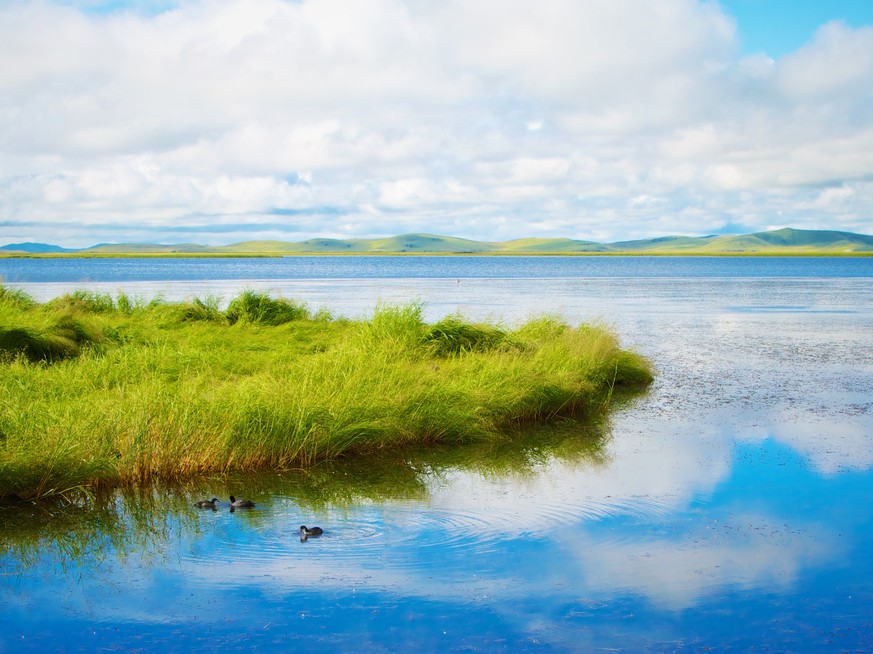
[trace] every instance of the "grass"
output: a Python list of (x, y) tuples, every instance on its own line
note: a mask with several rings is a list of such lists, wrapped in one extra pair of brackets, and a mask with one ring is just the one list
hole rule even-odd
[(566, 416), (594, 420), (605, 414), (614, 388), (643, 388), (653, 380), (651, 366), (644, 358), (622, 349), (610, 331), (586, 324), (575, 328), (554, 317), (537, 317), (514, 329), (472, 323), (453, 315), (433, 325), (424, 324), (421, 305), (377, 307), (365, 320), (349, 321), (311, 313), (304, 305), (252, 292), (241, 293), (223, 311), (215, 297), (175, 305), (79, 292), (41, 305), (18, 292), (0, 287), (0, 499), (52, 497), (117, 485), (137, 486), (156, 480), (179, 481), (199, 474), (304, 467), (319, 461), (355, 457), (382, 457), (413, 447), (502, 442), (518, 427)]
[[(528, 426), (516, 432), (507, 432), (507, 440), (411, 447), (378, 457), (341, 457), (301, 469), (276, 472), (270, 470), (216, 475), (204, 475), (178, 481), (119, 487), (96, 492), (81, 491), (74, 496), (58, 496), (38, 502), (0, 504), (0, 557), (5, 557), (3, 574), (20, 576), (47, 557), (57, 559), (63, 570), (77, 571), (83, 564), (100, 566), (109, 560), (166, 548), (168, 542), (186, 531), (193, 536), (201, 527), (201, 517), (210, 518), (193, 510), (194, 501), (217, 495), (226, 507), (229, 494), (254, 498), (261, 506), (288, 498), (305, 514), (323, 514), (369, 503), (403, 500), (426, 502), (431, 496), (433, 478), (460, 469), (484, 476), (498, 475), (531, 476), (538, 474), (542, 465), (556, 460), (593, 469), (609, 461), (607, 450), (608, 428), (603, 422), (590, 426), (568, 419)], [(263, 521), (267, 513), (245, 513), (246, 521)]]

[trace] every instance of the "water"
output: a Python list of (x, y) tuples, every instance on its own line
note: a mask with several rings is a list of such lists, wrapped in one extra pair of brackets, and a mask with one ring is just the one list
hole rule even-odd
[(123, 282), (225, 280), (358, 279), (526, 278), (629, 277), (633, 278), (696, 277), (866, 277), (870, 275), (870, 259), (830, 257), (739, 258), (727, 257), (521, 256), (288, 256), (276, 258), (166, 258), (142, 259), (106, 258), (89, 259), (75, 258), (0, 258), (0, 277), (5, 283), (36, 282)]
[[(38, 268), (45, 260), (0, 260), (0, 276), (43, 300), (75, 287), (173, 299), (212, 293), (228, 299), (241, 287), (269, 290), (347, 315), (364, 315), (378, 302), (423, 300), (430, 319), (453, 312), (514, 322), (534, 312), (560, 313), (571, 321), (599, 320), (614, 326), (625, 344), (653, 358), (660, 374), (650, 392), (617, 407), (603, 433), (567, 429), (531, 435), (526, 447), (386, 456), (365, 466), (325, 466), (307, 473), (193, 481), (180, 487), (109, 496), (90, 512), (3, 510), (0, 565), (0, 651), (205, 650), (285, 651), (297, 645), (360, 651), (436, 650), (471, 651), (870, 651), (873, 643), (873, 259), (570, 258), (305, 257), (273, 260), (192, 260), (186, 276), (151, 272), (156, 261), (110, 260), (117, 272), (107, 274), (102, 260), (65, 260), (62, 277), (22, 271), (21, 263)], [(302, 543), (294, 531), (301, 524), (321, 524), (326, 535)], [(219, 511), (196, 511), (191, 502), (215, 494), (224, 500)], [(229, 512), (229, 494), (255, 499), (256, 510)]]

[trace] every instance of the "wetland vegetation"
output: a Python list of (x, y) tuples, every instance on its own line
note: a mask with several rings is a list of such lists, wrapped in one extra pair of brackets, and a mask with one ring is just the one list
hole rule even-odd
[[(247, 521), (268, 520), (269, 507), (288, 502), (305, 515), (327, 515), (333, 510), (346, 511), (362, 505), (410, 501), (427, 502), (431, 487), (444, 477), (458, 471), (485, 476), (513, 475), (519, 478), (533, 478), (543, 466), (554, 460), (594, 469), (609, 462), (605, 447), (608, 432), (603, 423), (581, 424), (576, 420), (564, 419), (507, 432), (502, 440), (414, 446), (380, 457), (344, 457), (322, 461), (300, 470), (234, 472), (135, 485), (122, 485), (114, 488), (98, 487), (89, 492), (48, 497), (39, 502), (0, 506), (0, 557), (6, 556), (6, 572), (19, 574), (35, 565), (51, 551), (70, 566), (100, 564), (114, 556), (123, 558), (130, 552), (158, 551), (179, 539), (182, 533), (201, 530), (200, 512), (193, 508), (197, 499), (220, 495), (219, 510), (229, 511), (229, 494), (253, 496), (264, 511), (244, 514)], [(618, 402), (630, 396), (620, 393)]]
[(215, 296), (174, 303), (81, 291), (40, 304), (18, 290), (0, 287), (0, 500), (69, 497), (117, 486), (135, 488), (154, 482), (175, 483), (201, 475), (307, 468), (318, 462), (345, 460), (391, 461), (414, 449), (468, 446), (494, 448), (519, 437), (518, 428), (567, 418), (595, 422), (604, 415), (617, 390), (645, 388), (654, 378), (650, 363), (638, 354), (622, 349), (611, 330), (593, 325), (572, 326), (555, 317), (532, 317), (516, 327), (474, 322), (455, 315), (426, 325), (420, 304), (376, 307), (367, 318), (353, 321), (311, 311), (303, 304), (246, 290), (225, 306)]

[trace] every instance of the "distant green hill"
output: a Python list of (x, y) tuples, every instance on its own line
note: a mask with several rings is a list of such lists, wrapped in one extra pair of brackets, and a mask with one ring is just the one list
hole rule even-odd
[(806, 247), (823, 248), (833, 250), (858, 251), (873, 251), (873, 236), (863, 235), (847, 232), (819, 230), (801, 230), (786, 228), (784, 229), (750, 235), (768, 246), (791, 247)]
[(715, 237), (702, 249), (712, 252), (731, 253), (778, 252), (805, 251), (834, 254), (841, 253), (852, 253), (873, 252), (873, 236), (838, 231), (816, 230), (801, 230), (787, 228), (778, 230), (744, 235)]
[(499, 244), (501, 251), (507, 253), (515, 252), (522, 253), (579, 253), (604, 252), (608, 251), (609, 245), (593, 242), (559, 238), (528, 238), (508, 241)]
[(204, 249), (208, 251), (228, 253), (387, 253), (556, 254), (588, 253), (693, 254), (787, 254), (800, 252), (833, 254), (873, 252), (873, 237), (848, 232), (786, 229), (745, 235), (731, 235), (698, 237), (672, 236), (604, 244), (595, 242), (560, 238), (530, 238), (499, 242), (488, 242), (425, 234), (409, 234), (379, 239), (359, 239), (345, 240), (321, 238), (298, 242), (254, 241)]
[(209, 252), (213, 249), (211, 247), (194, 244), (160, 245), (161, 244), (101, 244), (92, 247), (79, 250), (78, 252), (86, 254), (173, 254), (186, 253), (188, 254)]
[(370, 251), (384, 253), (407, 252), (436, 253), (474, 253), (491, 252), (496, 250), (496, 244), (469, 240), (453, 237), (436, 236), (427, 234), (409, 234), (382, 239), (377, 239), (370, 241)]
[(671, 251), (680, 252), (707, 248), (714, 242), (718, 242), (725, 237), (714, 236), (696, 237), (674, 236), (667, 236), (640, 240), (616, 242), (608, 245), (608, 251), (619, 252), (650, 252)]
[(17, 243), (0, 246), (0, 251), (12, 253), (44, 254), (51, 253), (55, 253), (76, 252), (77, 250), (62, 248), (62, 247), (41, 243), (25, 242), (23, 243)]
[(830, 230), (802, 230), (787, 228), (778, 230), (742, 235), (713, 235), (701, 237), (669, 236), (604, 244), (595, 242), (560, 238), (531, 238), (497, 242), (489, 242), (426, 234), (411, 234), (375, 239), (347, 239), (316, 238), (297, 242), (254, 240), (224, 246), (133, 244), (103, 244), (80, 250), (69, 250), (39, 243), (13, 244), (0, 247), (0, 251), (14, 255), (33, 254), (72, 253), (97, 256), (120, 255), (213, 255), (262, 256), (292, 254), (414, 254), (583, 254), (696, 254), (700, 255), (781, 254), (873, 254), (873, 236)]

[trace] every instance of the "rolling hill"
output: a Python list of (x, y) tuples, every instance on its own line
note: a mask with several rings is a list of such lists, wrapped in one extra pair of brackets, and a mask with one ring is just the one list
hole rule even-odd
[(66, 253), (76, 252), (79, 250), (62, 248), (58, 246), (41, 243), (27, 242), (10, 244), (4, 246), (0, 246), (0, 251), (12, 253), (31, 254)]
[(375, 239), (347, 239), (317, 238), (296, 242), (253, 240), (222, 246), (207, 246), (195, 244), (162, 245), (158, 244), (102, 244), (78, 250), (67, 249), (41, 243), (23, 243), (0, 246), (0, 253), (16, 256), (45, 256), (69, 254), (92, 256), (125, 255), (129, 256), (152, 255), (272, 256), (294, 254), (604, 254), (786, 255), (795, 254), (873, 254), (873, 236), (832, 230), (803, 230), (787, 228), (778, 230), (742, 235), (713, 235), (701, 237), (671, 236), (607, 243), (559, 238), (531, 238), (497, 242), (475, 241), (461, 238), (426, 234), (411, 234)]

